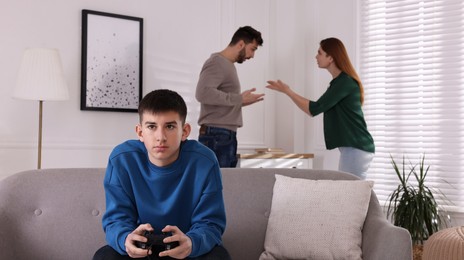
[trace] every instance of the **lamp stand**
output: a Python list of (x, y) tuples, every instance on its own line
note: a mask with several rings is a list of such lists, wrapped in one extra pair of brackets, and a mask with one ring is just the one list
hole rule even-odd
[(65, 77), (64, 76), (59, 53), (57, 49), (43, 48), (29, 48), (24, 51), (21, 65), (19, 69), (17, 82), (13, 97), (20, 99), (27, 100), (39, 101), (39, 118), (38, 141), (38, 152), (37, 169), (41, 169), (42, 145), (42, 128), (43, 106), (43, 101), (56, 101), (69, 99), (69, 95)]
[(38, 158), (37, 169), (41, 169), (41, 159), (42, 141), (42, 123), (43, 105), (43, 100), (39, 100), (39, 120), (38, 139)]

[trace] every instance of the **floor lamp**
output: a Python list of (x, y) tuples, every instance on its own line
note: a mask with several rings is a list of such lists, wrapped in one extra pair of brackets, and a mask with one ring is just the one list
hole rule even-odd
[(42, 126), (43, 104), (44, 101), (50, 101), (67, 100), (69, 95), (58, 50), (54, 49), (38, 48), (31, 48), (24, 51), (18, 75), (16, 88), (12, 96), (19, 99), (32, 100), (39, 101), (39, 118), (38, 141), (38, 157), (37, 168), (41, 169), (42, 135)]

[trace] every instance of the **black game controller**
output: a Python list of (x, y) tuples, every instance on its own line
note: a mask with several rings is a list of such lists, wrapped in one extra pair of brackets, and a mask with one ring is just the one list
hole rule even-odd
[(177, 241), (166, 243), (163, 242), (164, 238), (171, 236), (173, 234), (169, 233), (155, 234), (153, 232), (149, 231), (145, 231), (143, 235), (144, 236), (148, 239), (147, 242), (145, 242), (135, 241), (135, 245), (140, 248), (145, 249), (151, 249), (152, 247), (156, 247), (161, 248), (165, 250), (169, 250), (179, 246), (179, 242)]

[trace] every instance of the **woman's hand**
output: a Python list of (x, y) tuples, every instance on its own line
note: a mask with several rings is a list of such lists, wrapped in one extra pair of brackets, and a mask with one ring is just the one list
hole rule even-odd
[(281, 92), (285, 94), (288, 94), (288, 92), (290, 89), (290, 87), (286, 84), (280, 80), (274, 81), (270, 80), (266, 82), (270, 85), (266, 86), (266, 88), (267, 88)]
[(310, 100), (296, 93), (286, 84), (280, 80), (274, 81), (270, 80), (266, 82), (270, 85), (265, 87), (285, 94), (289, 97), (290, 97), (293, 102), (304, 112), (309, 115), (312, 116), (311, 112), (310, 112), (309, 108)]

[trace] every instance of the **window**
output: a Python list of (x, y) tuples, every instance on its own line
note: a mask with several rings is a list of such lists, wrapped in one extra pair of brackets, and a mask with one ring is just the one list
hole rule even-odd
[(368, 127), (374, 138), (376, 146), (376, 155), (368, 174), (369, 178), (375, 180), (375, 190), (382, 202), (399, 183), (391, 165), (390, 153), (399, 164), (405, 155), (406, 162), (418, 163), (421, 155), (425, 153), (425, 165), (431, 165), (427, 182), (430, 187), (438, 188), (453, 202), (452, 211), (464, 212), (464, 0), (443, 0), (439, 1), (427, 0), (382, 0), (376, 1), (360, 0), (360, 63), (359, 70), (366, 94), (364, 110)]

